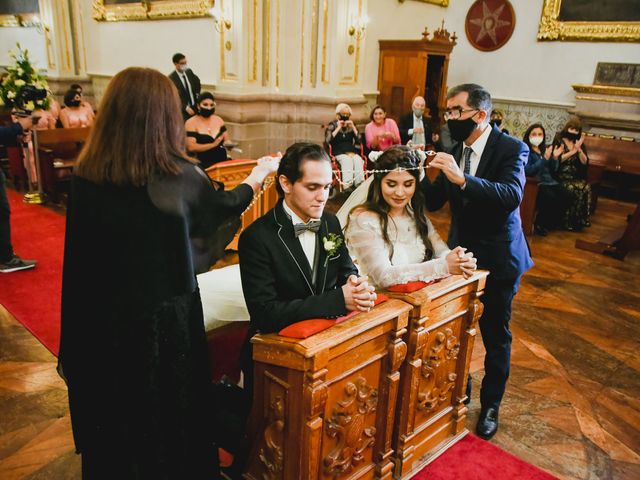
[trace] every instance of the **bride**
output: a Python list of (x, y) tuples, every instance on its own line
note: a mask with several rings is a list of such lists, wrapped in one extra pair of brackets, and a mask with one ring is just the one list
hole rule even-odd
[[(471, 275), (476, 268), (476, 261), (472, 253), (459, 246), (450, 251), (424, 213), (424, 197), (418, 185), (425, 153), (402, 146), (394, 146), (378, 156), (375, 165), (376, 171), (352, 193), (337, 214), (339, 220), (344, 229), (347, 245), (361, 272), (368, 275), (373, 284), (380, 288), (412, 281), (430, 281), (452, 274)], [(233, 321), (250, 321), (243, 295), (238, 264), (198, 275), (198, 280), (204, 312), (205, 328), (208, 331)]]

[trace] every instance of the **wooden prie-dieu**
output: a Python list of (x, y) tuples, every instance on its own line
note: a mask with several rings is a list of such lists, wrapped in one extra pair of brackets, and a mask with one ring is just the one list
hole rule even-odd
[(408, 479), (466, 434), (465, 422), (467, 409), (465, 405), (467, 380), (478, 321), (484, 308), (479, 299), (485, 287), (488, 271), (478, 271), (468, 279), (455, 275), (411, 293), (385, 293), (413, 305), (405, 338), (408, 348), (408, 353), (402, 366), (399, 399), (397, 406), (393, 441), (395, 468), (394, 478)]

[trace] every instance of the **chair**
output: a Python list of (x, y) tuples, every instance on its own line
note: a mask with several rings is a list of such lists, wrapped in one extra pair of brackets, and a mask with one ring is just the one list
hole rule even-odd
[(528, 236), (533, 235), (535, 219), (537, 211), (536, 206), (539, 187), (537, 180), (533, 177), (527, 176), (522, 199), (520, 206), (520, 213), (523, 231)]
[(40, 170), (40, 179), (43, 192), (54, 202), (59, 203), (61, 192), (67, 188), (70, 177), (78, 155), (84, 144), (90, 132), (90, 127), (79, 128), (40, 130), (34, 131), (34, 145), (37, 145), (36, 157)]
[[(333, 172), (332, 189), (332, 195), (337, 191), (339, 192), (343, 191), (342, 178), (342, 172), (338, 162), (332, 151), (332, 147), (330, 143), (323, 142), (323, 147), (331, 159), (331, 163)], [(365, 147), (364, 149), (365, 141), (360, 133), (361, 138), (360, 145), (360, 150), (359, 154), (364, 162), (365, 180), (368, 176), (367, 171), (369, 167), (368, 162), (368, 157), (365, 153)], [(320, 126), (325, 129), (325, 125)]]

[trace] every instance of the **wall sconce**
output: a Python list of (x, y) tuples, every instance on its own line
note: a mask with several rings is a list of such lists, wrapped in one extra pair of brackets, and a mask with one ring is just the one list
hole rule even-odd
[(359, 40), (363, 37), (366, 29), (366, 27), (369, 21), (369, 17), (365, 15), (357, 18), (351, 21), (348, 30), (348, 34), (353, 37)]
[(30, 28), (36, 28), (38, 33), (43, 34), (49, 31), (49, 27), (42, 21), (38, 15), (34, 14), (29, 14), (27, 15), (19, 15), (18, 18), (20, 26)]
[(231, 20), (225, 16), (224, 12), (220, 11), (215, 7), (209, 10), (210, 15), (213, 19), (216, 30), (221, 34), (225, 29), (230, 30), (232, 26)]

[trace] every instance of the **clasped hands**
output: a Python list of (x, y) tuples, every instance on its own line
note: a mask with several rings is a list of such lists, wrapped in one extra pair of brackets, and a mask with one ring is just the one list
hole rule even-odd
[(469, 278), (474, 273), (477, 268), (477, 261), (472, 252), (467, 252), (465, 247), (458, 246), (449, 252), (445, 258), (450, 273), (456, 275), (462, 275), (466, 278)]
[(452, 155), (442, 152), (438, 152), (429, 162), (427, 166), (431, 168), (436, 168), (440, 169), (451, 183), (461, 186), (465, 184), (466, 180), (464, 174), (460, 168), (456, 160)]
[(351, 275), (342, 287), (346, 309), (349, 311), (354, 311), (356, 310), (364, 312), (370, 311), (374, 306), (374, 302), (377, 297), (374, 287), (368, 284), (368, 276), (361, 276)]

